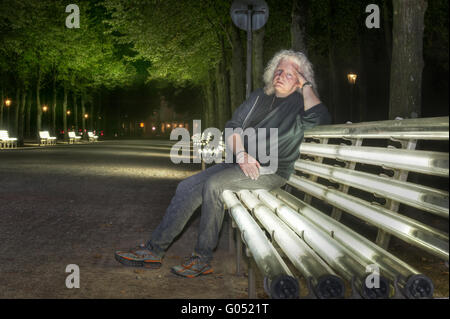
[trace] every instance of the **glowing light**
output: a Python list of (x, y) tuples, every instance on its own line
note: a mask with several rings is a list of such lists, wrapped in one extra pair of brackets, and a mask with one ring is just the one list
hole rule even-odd
[(46, 112), (48, 110), (48, 106), (44, 105), (42, 108), (43, 112)]
[(67, 110), (66, 114), (69, 115), (71, 114), (71, 111), (69, 110)]
[(7, 98), (5, 101), (5, 105), (8, 106), (12, 105), (11, 104), (11, 99)]
[(142, 128), (144, 128), (144, 123), (142, 121), (140, 124), (141, 129)]
[(84, 118), (88, 118), (88, 114), (84, 114)]
[(354, 84), (356, 83), (357, 75), (352, 73), (349, 73), (347, 76), (348, 80), (350, 84)]

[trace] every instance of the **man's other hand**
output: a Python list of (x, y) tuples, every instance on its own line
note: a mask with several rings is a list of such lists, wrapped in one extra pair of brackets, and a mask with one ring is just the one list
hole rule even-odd
[(256, 180), (259, 176), (259, 172), (260, 164), (256, 159), (245, 152), (243, 152), (238, 155), (237, 162), (242, 170), (246, 176), (251, 178), (252, 180)]

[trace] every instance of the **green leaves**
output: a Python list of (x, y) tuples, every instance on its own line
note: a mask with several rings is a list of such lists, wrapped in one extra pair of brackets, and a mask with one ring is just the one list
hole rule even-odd
[(171, 1), (105, 0), (103, 4), (111, 18), (106, 19), (105, 23), (112, 29), (108, 32), (116, 34), (115, 40), (120, 43), (130, 43), (138, 54), (138, 58), (144, 58), (152, 63), (148, 70), (149, 80), (164, 79), (181, 85), (187, 82), (197, 83), (201, 81), (211, 67), (211, 61), (218, 61), (220, 54), (220, 48), (215, 34), (207, 20), (208, 14), (205, 7), (205, 1), (189, 1), (185, 0)]
[[(60, 82), (73, 83), (73, 89), (82, 90), (94, 90), (101, 87), (113, 87), (130, 83), (135, 74), (134, 68), (122, 56), (117, 54), (111, 36), (104, 33), (106, 27), (101, 23), (103, 19), (102, 14), (106, 14), (106, 10), (102, 10), (91, 1), (77, 1), (80, 11), (80, 29), (68, 29), (65, 25), (65, 20), (68, 14), (64, 11), (67, 3), (61, 0), (45, 0), (35, 1), (25, 0), (23, 1), (2, 1), (0, 13), (1, 40), (3, 44), (0, 48), (0, 72), (13, 74), (21, 83), (26, 85), (34, 75), (33, 72), (39, 67), (45, 74), (56, 73)], [(6, 7), (10, 10), (2, 10)]]

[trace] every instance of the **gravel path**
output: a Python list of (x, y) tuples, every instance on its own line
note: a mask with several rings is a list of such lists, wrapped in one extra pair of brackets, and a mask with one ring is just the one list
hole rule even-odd
[[(179, 181), (199, 171), (200, 164), (173, 164), (169, 158), (170, 143), (164, 141), (131, 140), (127, 141), (106, 141), (93, 144), (71, 145), (13, 150), (1, 150), (0, 155), (0, 264), (0, 298), (246, 298), (247, 279), (234, 274), (234, 257), (228, 254), (226, 227), (222, 233), (213, 265), (215, 271), (213, 275), (187, 280), (170, 273), (170, 267), (179, 263), (192, 252), (196, 239), (199, 211), (168, 251), (162, 267), (157, 270), (137, 269), (125, 267), (116, 262), (113, 255), (115, 250), (130, 248), (146, 240), (162, 218)], [(77, 264), (80, 269), (80, 289), (68, 289), (65, 284), (68, 275), (65, 271), (68, 264)]]

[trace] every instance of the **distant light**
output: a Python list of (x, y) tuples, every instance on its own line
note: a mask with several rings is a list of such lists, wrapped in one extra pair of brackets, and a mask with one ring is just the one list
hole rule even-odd
[(88, 118), (88, 114), (84, 114), (84, 118)]
[(11, 104), (11, 99), (7, 98), (5, 101), (5, 105), (8, 106), (12, 105)]
[(348, 80), (350, 84), (354, 84), (356, 83), (357, 75), (352, 73), (349, 73), (347, 76)]
[(42, 108), (43, 112), (46, 112), (48, 110), (48, 106), (44, 105)]
[(69, 115), (71, 114), (71, 111), (69, 110), (67, 110), (66, 114)]
[(155, 125), (154, 127), (153, 125), (152, 130), (155, 131), (156, 129)]
[(179, 124), (179, 127), (182, 128), (183, 126), (183, 124)]
[(167, 128), (170, 128), (172, 126), (169, 124), (167, 124)]
[(141, 122), (140, 125), (141, 128), (145, 128), (143, 127), (145, 126), (143, 122)]

